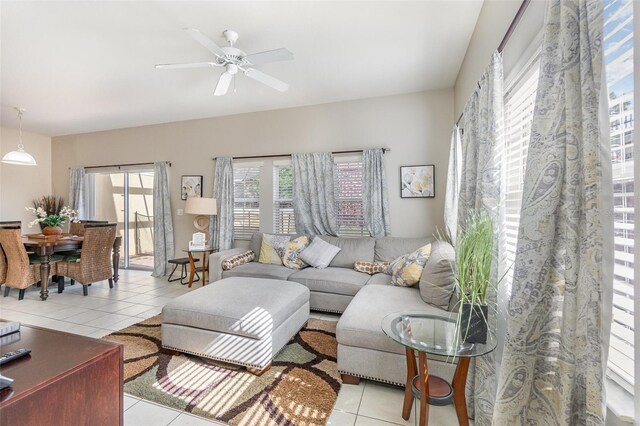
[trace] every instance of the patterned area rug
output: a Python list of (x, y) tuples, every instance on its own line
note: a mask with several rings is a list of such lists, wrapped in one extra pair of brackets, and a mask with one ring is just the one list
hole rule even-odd
[(161, 353), (161, 317), (157, 316), (107, 336), (103, 339), (124, 344), (124, 358), (125, 392), (141, 398), (208, 418), (234, 425), (325, 425), (331, 413), (341, 386), (336, 360), (337, 343), (335, 335), (335, 322), (310, 318), (307, 324), (276, 357), (270, 370), (258, 378), (247, 372), (244, 368), (184, 354), (174, 356)]

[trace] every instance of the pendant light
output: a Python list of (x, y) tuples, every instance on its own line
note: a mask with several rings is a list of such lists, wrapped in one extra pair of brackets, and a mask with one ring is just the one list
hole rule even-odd
[(33, 156), (28, 153), (24, 151), (24, 146), (22, 140), (22, 116), (25, 111), (23, 108), (14, 107), (18, 114), (19, 122), (19, 139), (18, 150), (9, 152), (0, 160), (4, 163), (10, 164), (32, 166), (36, 166), (37, 164)]

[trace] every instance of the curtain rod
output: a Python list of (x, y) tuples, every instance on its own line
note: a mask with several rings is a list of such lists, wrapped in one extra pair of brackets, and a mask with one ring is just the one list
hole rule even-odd
[[(512, 35), (530, 3), (531, 0), (523, 0), (523, 1), (518, 10), (497, 49), (499, 53), (502, 53)], [(463, 117), (463, 113), (461, 113), (455, 124), (458, 125)]]
[[(235, 160), (250, 159), (277, 158), (284, 157), (289, 157), (293, 154), (273, 154), (271, 155), (263, 155), (245, 156), (241, 156), (231, 157)], [(362, 153), (363, 151), (362, 149), (360, 150), (334, 151), (330, 153), (335, 155), (344, 154), (351, 154)], [(389, 152), (391, 148), (382, 148), (383, 153)], [(216, 160), (220, 157), (214, 157), (213, 160)]]
[[(136, 163), (118, 164), (104, 165), (84, 166), (85, 169), (92, 168), (92, 169), (99, 168), (117, 168), (133, 166), (150, 165), (154, 165), (154, 162), (144, 162), (140, 163)], [(171, 167), (172, 163), (168, 161), (164, 161)]]

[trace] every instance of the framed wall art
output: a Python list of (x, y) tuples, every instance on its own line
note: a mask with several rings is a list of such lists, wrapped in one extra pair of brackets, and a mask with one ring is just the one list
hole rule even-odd
[(400, 169), (401, 193), (401, 198), (431, 198), (435, 197), (435, 165), (420, 165), (418, 166), (401, 166)]
[(181, 199), (185, 200), (192, 197), (202, 197), (203, 175), (183, 175), (181, 178)]

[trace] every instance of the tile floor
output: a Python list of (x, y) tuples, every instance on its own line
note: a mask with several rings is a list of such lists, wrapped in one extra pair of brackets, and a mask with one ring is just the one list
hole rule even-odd
[[(83, 297), (81, 285), (67, 286), (63, 294), (57, 294), (57, 285), (52, 287), (47, 302), (39, 301), (39, 289), (32, 287), (27, 290), (24, 301), (17, 301), (17, 290), (12, 290), (8, 298), (0, 297), (0, 317), (25, 323), (92, 337), (99, 338), (160, 313), (162, 306), (174, 298), (191, 290), (177, 282), (169, 283), (164, 279), (153, 278), (148, 271), (121, 270), (119, 282), (114, 289), (109, 289), (107, 282), (95, 283), (89, 289), (89, 296)], [(408, 422), (400, 417), (404, 390), (363, 380), (359, 386), (343, 385), (328, 424), (338, 426), (365, 426), (416, 425), (415, 407)], [(200, 426), (221, 424), (172, 409), (125, 394), (125, 426)], [(430, 408), (430, 425), (456, 425), (457, 421), (453, 406)], [(337, 320), (338, 316), (312, 313), (316, 317)]]

